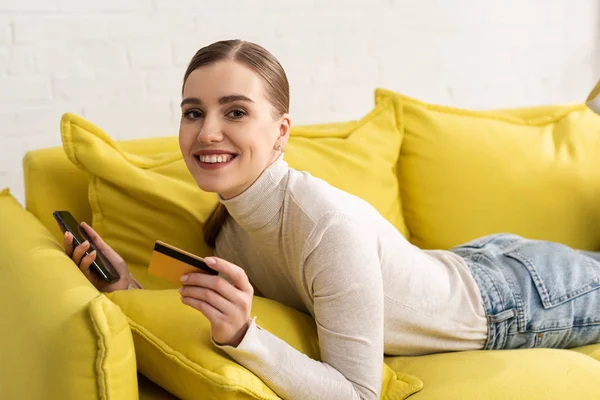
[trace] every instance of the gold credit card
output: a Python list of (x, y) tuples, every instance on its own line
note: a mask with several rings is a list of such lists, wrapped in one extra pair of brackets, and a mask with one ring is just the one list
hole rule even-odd
[(148, 271), (151, 274), (165, 279), (174, 283), (181, 284), (180, 279), (182, 275), (192, 272), (202, 272), (218, 276), (218, 272), (212, 269), (204, 262), (203, 258), (161, 241), (157, 239), (150, 261)]

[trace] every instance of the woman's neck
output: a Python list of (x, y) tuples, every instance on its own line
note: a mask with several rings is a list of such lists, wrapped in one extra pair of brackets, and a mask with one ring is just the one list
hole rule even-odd
[(287, 177), (289, 173), (289, 167), (280, 154), (259, 176), (248, 188), (236, 196), (228, 199), (219, 194), (219, 200), (227, 209), (231, 217), (244, 229), (248, 231), (255, 231), (263, 227), (279, 214), (285, 195), (285, 188), (287, 184)]
[(282, 153), (274, 153), (271, 157), (266, 167), (262, 170), (258, 176), (250, 185), (246, 185), (240, 189), (237, 189), (231, 192), (225, 193), (217, 193), (219, 197), (224, 200), (230, 200), (236, 197), (244, 192), (256, 182), (260, 177), (272, 164), (278, 160), (283, 157)]

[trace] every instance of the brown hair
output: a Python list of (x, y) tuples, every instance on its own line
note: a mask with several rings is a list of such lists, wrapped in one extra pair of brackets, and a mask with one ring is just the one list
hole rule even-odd
[[(257, 75), (261, 77), (265, 85), (265, 94), (278, 116), (289, 112), (289, 84), (282, 66), (272, 54), (262, 47), (256, 44), (239, 40), (225, 40), (211, 44), (198, 50), (190, 62), (185, 73), (183, 81), (184, 86), (190, 74), (196, 69), (225, 60), (232, 60), (240, 63), (254, 71)], [(219, 202), (207, 219), (203, 229), (204, 239), (207, 245), (214, 248), (217, 236), (229, 215), (228, 210)]]

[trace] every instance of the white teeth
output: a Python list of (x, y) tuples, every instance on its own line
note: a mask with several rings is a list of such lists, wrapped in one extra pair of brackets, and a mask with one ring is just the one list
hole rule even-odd
[(204, 163), (221, 163), (229, 161), (232, 157), (232, 155), (218, 155), (220, 156), (214, 155), (208, 155), (206, 156), (199, 156), (200, 161)]

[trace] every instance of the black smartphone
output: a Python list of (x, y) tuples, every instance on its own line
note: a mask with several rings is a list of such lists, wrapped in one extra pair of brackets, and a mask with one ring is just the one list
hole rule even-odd
[(68, 211), (54, 211), (53, 215), (58, 223), (63, 234), (67, 231), (73, 235), (73, 249), (87, 240), (91, 246), (85, 251), (88, 255), (91, 251), (96, 250), (96, 258), (90, 267), (95, 272), (104, 280), (108, 282), (114, 282), (120, 279), (120, 276), (114, 267), (98, 249), (94, 245), (94, 244), (80, 224)]

